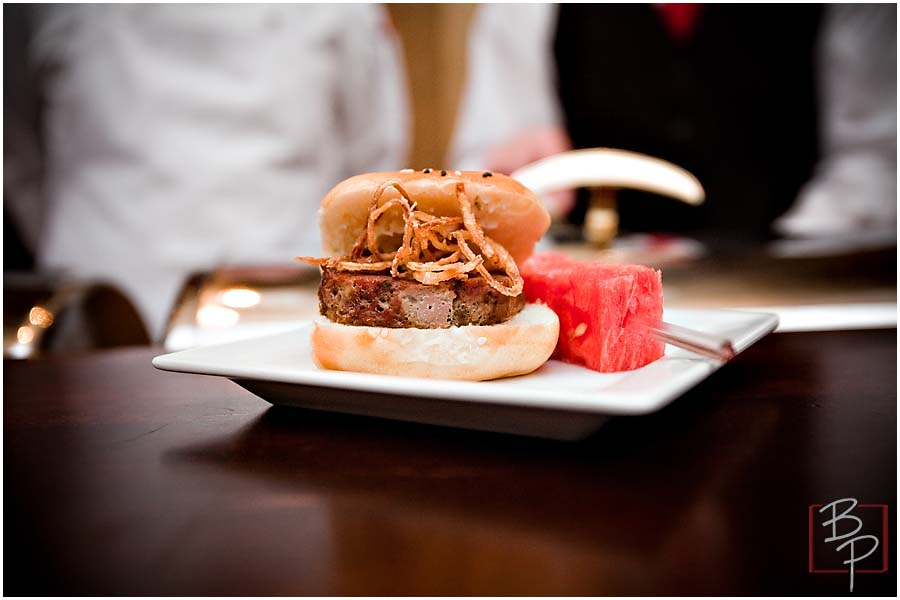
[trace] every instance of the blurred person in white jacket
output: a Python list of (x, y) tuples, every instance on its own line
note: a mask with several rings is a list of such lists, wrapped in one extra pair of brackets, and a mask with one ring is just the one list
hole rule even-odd
[[(732, 202), (731, 214), (717, 220), (739, 227), (755, 219), (773, 226), (781, 234), (798, 237), (871, 235), (882, 239), (896, 237), (896, 7), (864, 5), (799, 8), (712, 5), (691, 9), (693, 23), (685, 27), (685, 5), (576, 6), (575, 5), (482, 5), (470, 31), (467, 81), (451, 152), (451, 167), (487, 169), (508, 173), (528, 163), (574, 147), (615, 146), (659, 154), (696, 172), (712, 193), (706, 206), (699, 209), (652, 200), (636, 208), (620, 202), (620, 211), (632, 209), (639, 226), (661, 215), (655, 222), (665, 228), (679, 219), (700, 224), (705, 210), (715, 224), (722, 205)], [(562, 194), (551, 210), (562, 216), (570, 209), (574, 196)], [(776, 214), (763, 214), (750, 204), (762, 205), (780, 192)], [(797, 161), (767, 182), (764, 171), (781, 169), (791, 161)], [(724, 124), (740, 134), (723, 134)], [(778, 157), (766, 163), (765, 152)], [(571, 78), (561, 83), (560, 72)], [(797, 100), (806, 93), (811, 101)], [(810, 143), (796, 141), (807, 135)], [(764, 81), (774, 71), (776, 79)]]
[[(35, 247), (39, 267), (114, 282), (135, 302), (154, 338), (159, 336), (178, 289), (188, 274), (224, 263), (288, 263), (293, 256), (320, 253), (317, 210), (322, 197), (336, 182), (361, 171), (401, 169), (406, 158), (408, 125), (406, 87), (399, 46), (386, 11), (377, 5), (228, 5), (56, 5), (35, 10), (29, 59), (42, 75), (44, 147), (43, 180), (39, 195), (5, 187), (12, 215), (26, 216), (25, 235)], [(33, 171), (16, 162), (29, 153), (5, 152), (8, 177)]]

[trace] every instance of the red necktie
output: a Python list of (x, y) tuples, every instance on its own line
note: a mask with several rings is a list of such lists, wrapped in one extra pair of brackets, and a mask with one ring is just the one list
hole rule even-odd
[(703, 7), (701, 4), (670, 4), (669, 3), (656, 5), (670, 34), (675, 41), (679, 43), (684, 43), (690, 39), (696, 27), (700, 13)]

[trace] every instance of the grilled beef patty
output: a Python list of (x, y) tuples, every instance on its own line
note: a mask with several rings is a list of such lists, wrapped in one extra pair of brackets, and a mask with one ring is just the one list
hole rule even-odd
[[(418, 328), (427, 329), (469, 325), (493, 325), (506, 321), (522, 310), (525, 304), (524, 294), (514, 297), (506, 296), (489, 287), (482, 277), (470, 277), (464, 281), (453, 280), (434, 285), (425, 285), (414, 281), (394, 278), (390, 276), (336, 271), (323, 267), (322, 280), (318, 293), (320, 313), (334, 322), (350, 325), (396, 328)], [(508, 285), (509, 277), (497, 275), (497, 280)]]

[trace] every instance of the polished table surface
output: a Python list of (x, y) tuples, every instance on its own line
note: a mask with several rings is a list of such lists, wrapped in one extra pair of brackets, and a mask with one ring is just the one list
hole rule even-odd
[[(807, 506), (850, 496), (864, 502), (889, 504), (890, 529), (896, 531), (896, 330), (772, 334), (664, 410), (644, 417), (616, 418), (585, 442), (555, 442), (273, 407), (227, 380), (155, 371), (150, 364), (152, 349), (132, 349), (4, 364), (5, 594), (293, 594), (297, 595), (632, 594), (847, 594), (847, 575), (808, 573)], [(856, 595), (896, 593), (896, 536), (889, 536), (889, 573), (856, 575)]]

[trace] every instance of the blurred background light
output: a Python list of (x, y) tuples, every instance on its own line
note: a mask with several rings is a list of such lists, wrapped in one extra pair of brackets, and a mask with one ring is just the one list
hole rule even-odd
[(248, 288), (229, 288), (220, 293), (220, 300), (221, 304), (227, 307), (238, 309), (249, 308), (259, 304), (261, 297), (259, 292)]
[(53, 313), (41, 306), (34, 306), (29, 313), (29, 322), (33, 325), (46, 328), (53, 324), (54, 318)]
[(34, 330), (29, 326), (21, 326), (17, 331), (17, 339), (18, 343), (26, 345), (31, 343), (34, 338)]
[(236, 324), (241, 319), (239, 314), (235, 309), (214, 305), (205, 305), (200, 308), (197, 313), (197, 322), (201, 327), (212, 328), (221, 328), (230, 327)]

